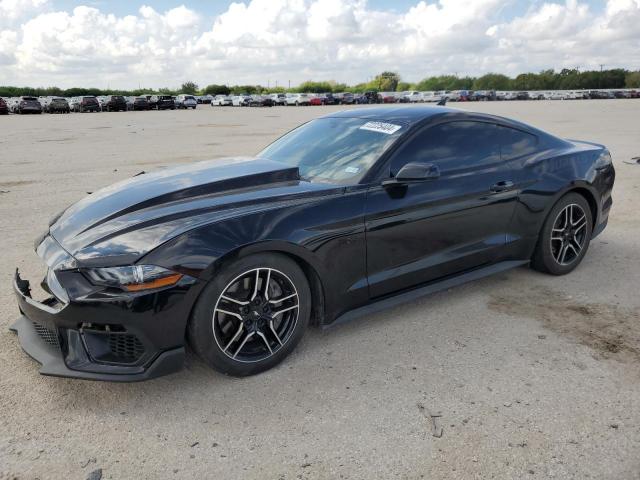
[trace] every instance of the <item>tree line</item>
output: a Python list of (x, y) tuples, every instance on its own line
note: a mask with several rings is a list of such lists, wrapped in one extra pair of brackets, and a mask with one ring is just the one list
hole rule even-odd
[(185, 82), (179, 88), (141, 89), (128, 90), (116, 89), (82, 88), (34, 87), (0, 86), (0, 97), (35, 96), (59, 96), (70, 97), (90, 95), (115, 95), (134, 96), (158, 94), (165, 95), (191, 94), (195, 95), (283, 93), (287, 92), (328, 93), (348, 92), (359, 93), (370, 90), (383, 91), (401, 91), (412, 90), (427, 91), (450, 90), (500, 90), (504, 91), (523, 90), (575, 90), (640, 88), (640, 71), (631, 71), (624, 69), (615, 69), (588, 71), (580, 71), (576, 69), (562, 69), (561, 71), (545, 70), (538, 73), (523, 73), (513, 78), (499, 73), (489, 73), (478, 77), (450, 75), (433, 76), (414, 83), (403, 81), (397, 72), (383, 72), (368, 81), (354, 85), (349, 85), (332, 81), (307, 81), (294, 88), (274, 87), (269, 88), (259, 85), (233, 85), (212, 84), (201, 88), (194, 82)]

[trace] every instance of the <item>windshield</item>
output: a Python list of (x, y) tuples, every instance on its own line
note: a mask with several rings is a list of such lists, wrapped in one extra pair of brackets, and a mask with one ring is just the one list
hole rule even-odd
[(299, 167), (301, 176), (307, 180), (343, 184), (351, 184), (358, 183), (381, 155), (386, 151), (405, 130), (401, 125), (358, 118), (322, 118), (306, 123), (277, 140), (257, 155), (260, 157)]

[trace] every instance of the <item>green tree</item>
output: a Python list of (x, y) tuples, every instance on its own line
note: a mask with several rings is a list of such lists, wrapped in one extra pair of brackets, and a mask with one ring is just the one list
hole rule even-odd
[(396, 91), (400, 92), (404, 91), (411, 90), (414, 88), (414, 85), (408, 82), (404, 82), (400, 81), (396, 87)]
[(228, 95), (230, 92), (230, 88), (225, 85), (212, 84), (207, 86), (203, 89), (203, 94), (214, 95)]
[(178, 93), (174, 90), (166, 87), (158, 89), (158, 93), (159, 93), (163, 95), (175, 95)]
[(197, 93), (198, 89), (198, 85), (192, 81), (188, 81), (184, 83), (181, 86), (180, 92), (184, 94), (187, 94), (194, 95)]
[(475, 79), (471, 77), (458, 77), (454, 75), (443, 75), (439, 76), (426, 78), (422, 80), (415, 85), (415, 89), (421, 91), (457, 90), (467, 90), (472, 88)]
[(324, 81), (317, 82), (315, 81), (305, 81), (294, 90), (306, 93), (325, 93), (333, 91), (333, 86), (330, 82)]
[(626, 74), (625, 81), (625, 86), (628, 88), (639, 88), (640, 86), (640, 71), (635, 71), (633, 72), (629, 72)]
[(231, 87), (231, 93), (235, 95), (242, 94), (246, 94), (250, 95), (258, 93), (262, 90), (262, 87), (257, 87), (253, 85), (237, 85)]
[(490, 73), (477, 78), (473, 83), (473, 90), (511, 90), (512, 84), (512, 80), (508, 77), (506, 75), (494, 73)]
[(398, 85), (400, 81), (400, 76), (396, 72), (386, 71), (381, 73), (365, 84), (363, 84), (363, 90), (390, 91), (396, 91)]

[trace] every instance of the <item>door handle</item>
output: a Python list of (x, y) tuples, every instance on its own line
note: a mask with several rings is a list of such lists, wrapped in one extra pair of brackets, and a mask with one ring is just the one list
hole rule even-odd
[(506, 180), (508, 181), (501, 181), (496, 183), (492, 185), (490, 190), (495, 193), (502, 192), (512, 189), (514, 187), (514, 183), (511, 181)]

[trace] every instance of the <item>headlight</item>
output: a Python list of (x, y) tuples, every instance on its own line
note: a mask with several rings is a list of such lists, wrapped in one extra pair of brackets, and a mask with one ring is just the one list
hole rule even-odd
[(598, 158), (595, 163), (595, 168), (598, 169), (602, 169), (607, 167), (611, 165), (612, 163), (612, 159), (610, 153), (610, 152), (605, 150)]
[(153, 289), (174, 285), (183, 277), (183, 275), (158, 266), (148, 265), (136, 265), (132, 266), (98, 268), (83, 270), (91, 282), (96, 285), (120, 288), (130, 292), (135, 292), (144, 290)]
[(48, 287), (50, 292), (61, 301), (64, 303), (69, 303), (69, 298), (65, 290), (60, 283), (53, 269), (49, 268), (47, 272), (46, 283)]

